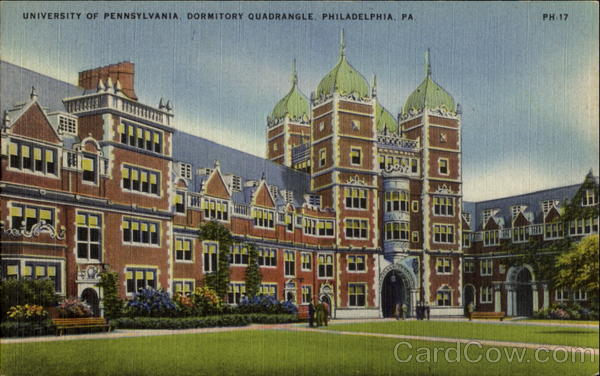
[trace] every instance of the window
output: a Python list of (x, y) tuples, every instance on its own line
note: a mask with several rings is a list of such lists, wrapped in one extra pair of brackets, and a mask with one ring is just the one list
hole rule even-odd
[(493, 271), (493, 264), (492, 260), (488, 259), (486, 259), (480, 261), (480, 275), (483, 276), (491, 276)]
[(584, 291), (580, 289), (581, 290), (574, 291), (573, 294), (573, 300), (578, 301), (583, 301), (587, 300), (587, 292)]
[(321, 196), (319, 195), (309, 195), (309, 205), (319, 207), (321, 206)]
[(149, 288), (156, 289), (157, 287), (156, 278), (157, 274), (157, 270), (152, 268), (126, 268), (126, 277), (127, 293), (130, 294), (134, 293), (143, 288)]
[(192, 261), (193, 257), (193, 240), (189, 239), (181, 238), (175, 238), (175, 261)]
[(326, 149), (320, 149), (319, 152), (319, 167), (324, 167), (326, 164)]
[(414, 213), (418, 212), (419, 210), (419, 201), (415, 200), (413, 200), (412, 203), (412, 208), (411, 208)]
[(188, 295), (190, 295), (194, 290), (194, 284), (195, 284), (193, 280), (174, 280), (173, 283), (173, 294)]
[(392, 192), (385, 192), (385, 208), (386, 212), (398, 211), (407, 212), (409, 209), (408, 192), (404, 191), (394, 191)]
[(11, 168), (22, 170), (28, 170), (31, 172), (38, 172), (44, 174), (48, 174), (57, 175), (57, 167), (56, 163), (57, 157), (57, 149), (44, 147), (40, 145), (27, 143), (19, 141), (11, 140), (9, 144), (9, 164)]
[(235, 192), (240, 192), (241, 190), (241, 176), (231, 175), (231, 184), (230, 186), (232, 191)]
[(350, 160), (352, 165), (361, 165), (362, 155), (362, 150), (359, 148), (351, 148), (350, 155)]
[(311, 302), (312, 298), (312, 286), (308, 285), (304, 285), (301, 287), (302, 293), (302, 304), (308, 304)]
[(596, 193), (594, 189), (586, 189), (583, 195), (582, 196), (582, 200), (581, 205), (584, 206), (591, 206), (595, 205), (599, 202), (598, 201)]
[(264, 228), (274, 228), (274, 223), (273, 219), (274, 213), (272, 210), (268, 210), (259, 208), (253, 208), (252, 210), (254, 221), (254, 226)]
[(284, 222), (286, 229), (286, 231), (291, 232), (293, 231), (293, 213), (286, 213), (284, 217)]
[(83, 155), (81, 159), (82, 177), (83, 181), (86, 182), (96, 183), (97, 179), (97, 159), (95, 156), (87, 155)]
[(417, 173), (418, 171), (418, 160), (416, 159), (412, 159), (412, 158), (410, 159), (411, 171), (413, 173)]
[(529, 239), (529, 232), (528, 227), (517, 227), (513, 228), (512, 232), (513, 234), (513, 242), (516, 243), (520, 243), (527, 242)]
[(359, 256), (347, 256), (348, 258), (348, 271), (353, 272), (365, 272), (366, 270), (366, 256), (362, 255), (357, 255)]
[[(229, 207), (228, 201), (205, 197), (202, 202), (202, 208), (204, 212), (204, 219), (212, 219), (224, 221), (228, 221)], [(253, 213), (254, 213), (262, 209), (253, 209)], [(272, 226), (272, 214), (271, 216), (271, 228)], [(255, 216), (255, 225), (257, 225), (256, 218)], [(263, 223), (261, 214), (261, 224)], [(261, 225), (260, 227), (266, 227)]]
[(464, 231), (463, 234), (462, 238), (462, 242), (463, 248), (469, 248), (471, 245), (471, 236), (472, 236), (470, 232)]
[(367, 220), (352, 219), (345, 219), (346, 233), (346, 238), (363, 239), (367, 239), (369, 226)]
[(452, 272), (452, 260), (451, 258), (441, 257), (437, 257), (436, 260), (436, 268), (437, 274), (451, 274)]
[(414, 243), (418, 243), (419, 241), (419, 232), (417, 231), (413, 231), (412, 234), (412, 242)]
[(448, 286), (445, 286), (440, 289), (437, 292), (436, 300), (437, 306), (451, 306), (452, 301), (451, 290)]
[(160, 172), (153, 171), (146, 169), (123, 164), (122, 169), (122, 186), (124, 190), (140, 193), (145, 193), (160, 196)]
[(352, 129), (353, 130), (357, 131), (360, 130), (360, 121), (355, 119), (351, 121), (351, 125)]
[(98, 214), (82, 212), (78, 212), (76, 216), (77, 230), (77, 258), (79, 259), (100, 261), (101, 257), (101, 241), (102, 217)]
[(214, 242), (203, 242), (203, 265), (204, 263), (203, 269), (205, 273), (209, 273), (216, 272), (218, 267), (217, 257), (218, 251), (218, 243)]
[(61, 273), (61, 263), (54, 263), (38, 261), (26, 261), (21, 276), (24, 277), (36, 279), (49, 279), (54, 281), (55, 288), (56, 292), (62, 292)]
[(525, 205), (513, 205), (515, 206), (511, 206), (511, 214), (513, 221), (518, 215), (518, 214), (525, 211), (526, 207)]
[(383, 155), (379, 155), (378, 157), (379, 167), (381, 170), (385, 170), (386, 166), (386, 157)]
[(569, 235), (583, 235), (593, 233), (598, 233), (598, 217), (593, 217), (595, 218), (577, 219), (569, 222)]
[(277, 253), (275, 249), (259, 249), (258, 252), (258, 266), (272, 267), (276, 267), (277, 265)]
[(275, 284), (261, 284), (259, 291), (259, 294), (273, 296), (277, 298), (277, 285)]
[(474, 260), (465, 260), (464, 263), (464, 272), (467, 273), (474, 273), (475, 265), (475, 264)]
[(191, 179), (192, 177), (192, 168), (191, 164), (187, 163), (184, 163), (180, 162), (179, 165), (179, 174), (182, 178), (187, 179)]
[(284, 269), (285, 276), (289, 276), (291, 277), (295, 276), (295, 252), (293, 251), (285, 251), (284, 254)]
[(348, 283), (349, 304), (347, 304), (351, 307), (364, 307), (366, 304), (366, 285), (361, 283)]
[(304, 234), (309, 235), (316, 235), (316, 228), (317, 220), (305, 217), (304, 220)]
[(545, 224), (545, 228), (544, 239), (551, 239), (562, 238), (563, 236), (563, 224), (560, 222), (555, 222), (557, 223), (553, 223)]
[(434, 202), (434, 214), (438, 216), (454, 216), (454, 197), (434, 196), (433, 200)]
[(448, 163), (448, 159), (440, 158), (438, 161), (438, 170), (439, 174), (443, 175), (447, 175), (449, 174)]
[(62, 133), (73, 135), (77, 135), (77, 120), (74, 118), (67, 117), (59, 114), (58, 118), (59, 122), (58, 127), (59, 131), (64, 132)]
[(123, 242), (128, 243), (132, 243), (142, 245), (159, 245), (159, 223), (127, 217), (124, 217), (122, 222), (123, 236)]
[(318, 273), (318, 278), (333, 278), (333, 255), (320, 254), (317, 259)]
[(278, 150), (278, 146), (277, 143), (273, 143), (273, 151), (277, 151)]
[(118, 131), (120, 135), (120, 139), (121, 143), (134, 147), (158, 153), (162, 153), (162, 140), (163, 136), (161, 132), (153, 130), (126, 122), (124, 122), (118, 126)]
[(229, 282), (227, 291), (228, 303), (233, 304), (239, 304), (241, 300), (241, 297), (245, 295), (246, 293), (246, 288), (245, 283), (230, 283)]
[(555, 300), (560, 301), (568, 301), (569, 299), (569, 293), (567, 290), (563, 289), (556, 289), (555, 292)]
[(333, 223), (335, 222), (328, 220), (319, 220), (317, 224), (318, 235), (321, 236), (333, 236)]
[(551, 208), (555, 206), (557, 203), (557, 201), (555, 200), (545, 200), (541, 202), (542, 209), (545, 216), (548, 212), (549, 212)]
[(484, 242), (484, 246), (494, 246), (499, 244), (499, 231), (497, 230), (490, 230), (488, 231), (484, 231), (483, 234)]
[(30, 231), (35, 224), (43, 222), (52, 226), (55, 226), (55, 208), (40, 207), (29, 205), (19, 204), (13, 203), (10, 208), (11, 224), (11, 228), (16, 229), (20, 229), (24, 225), (26, 230)]
[(454, 244), (454, 226), (452, 225), (435, 224), (433, 227), (433, 231), (434, 235), (433, 242), (443, 244)]
[(346, 208), (359, 209), (367, 209), (367, 189), (349, 188), (344, 188), (345, 202)]
[(485, 304), (486, 303), (492, 303), (493, 301), (493, 288), (488, 286), (489, 287), (482, 287), (481, 289), (481, 293), (480, 302)]
[(8, 279), (12, 278), (14, 279), (18, 279), (20, 275), (20, 262), (17, 260), (3, 260), (0, 264), (0, 279), (5, 280), (3, 279)]
[(178, 213), (185, 213), (185, 193), (181, 192), (175, 192), (174, 198), (175, 204), (175, 212)]
[(230, 257), (232, 257), (230, 261), (232, 265), (248, 265), (249, 258), (248, 253), (248, 248), (245, 246), (238, 244), (233, 246), (232, 252)]
[(385, 224), (385, 240), (397, 240), (408, 241), (409, 237), (409, 226), (408, 222), (389, 222)]
[(301, 256), (301, 270), (304, 271), (311, 271), (312, 269), (312, 255), (309, 253), (302, 253)]

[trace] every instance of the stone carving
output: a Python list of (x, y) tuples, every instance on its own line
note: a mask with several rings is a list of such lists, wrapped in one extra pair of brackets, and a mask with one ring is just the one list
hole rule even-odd
[(59, 230), (43, 220), (33, 225), (28, 232), (24, 224), (18, 229), (14, 228), (4, 228), (4, 224), (0, 224), (3, 233), (15, 237), (23, 237), (28, 238), (37, 237), (43, 233), (48, 233), (52, 239), (62, 240), (65, 238), (66, 230), (64, 226)]

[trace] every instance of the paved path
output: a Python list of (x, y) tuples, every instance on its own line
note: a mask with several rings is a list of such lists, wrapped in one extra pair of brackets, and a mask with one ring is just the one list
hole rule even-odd
[[(387, 338), (436, 342), (468, 344), (474, 342), (487, 346), (515, 347), (533, 349), (544, 348), (551, 351), (556, 349), (569, 352), (581, 351), (580, 347), (520, 342), (498, 341), (490, 340), (421, 336), (378, 333), (356, 332), (309, 328), (303, 323), (297, 324), (253, 325), (241, 327), (227, 327), (172, 330), (137, 330), (119, 329), (109, 333), (101, 333), (55, 336), (1, 339), (0, 344), (29, 343), (34, 343), (58, 341), (111, 339), (171, 335), (214, 333), (236, 331), (273, 330), (300, 332), (311, 332), (344, 335)], [(372, 319), (358, 320), (334, 320), (329, 323), (333, 325), (351, 323), (396, 321), (392, 319)], [(509, 322), (499, 322), (492, 322), (501, 325), (527, 325), (544, 326), (543, 323)], [(598, 329), (598, 325), (560, 324), (549, 325), (545, 326), (576, 327), (588, 327)], [(466, 321), (457, 319), (435, 319), (434, 321)], [(596, 355), (600, 354), (598, 349), (588, 349)], [(493, 323), (485, 320), (476, 320), (487, 323)]]

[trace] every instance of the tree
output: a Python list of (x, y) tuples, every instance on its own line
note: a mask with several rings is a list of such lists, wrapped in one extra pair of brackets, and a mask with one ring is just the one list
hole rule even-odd
[(123, 312), (124, 301), (119, 296), (118, 280), (119, 281), (118, 273), (109, 271), (100, 272), (100, 282), (96, 285), (101, 288), (103, 296), (104, 316), (108, 319), (112, 319), (120, 317)]
[(217, 221), (210, 221), (200, 226), (199, 231), (199, 237), (201, 241), (216, 241), (218, 244), (217, 267), (215, 272), (207, 274), (204, 281), (204, 284), (214, 290), (221, 299), (225, 299), (229, 282), (230, 275), (229, 264), (229, 259), (230, 251), (233, 241), (232, 235), (228, 229)]
[(555, 280), (557, 287), (565, 288), (571, 290), (582, 290), (588, 293), (588, 296), (592, 298), (592, 302), (598, 303), (599, 281), (599, 240), (598, 235), (592, 235), (582, 239), (579, 243), (575, 243), (567, 252), (559, 256), (556, 263), (558, 271)]
[(258, 263), (258, 254), (255, 245), (251, 243), (252, 244), (248, 244), (248, 265), (246, 269), (245, 277), (246, 291), (247, 296), (251, 298), (255, 296), (259, 293), (262, 280), (262, 275)]

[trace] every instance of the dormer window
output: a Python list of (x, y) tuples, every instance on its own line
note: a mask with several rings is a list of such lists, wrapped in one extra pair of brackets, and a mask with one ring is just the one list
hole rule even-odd
[(597, 204), (598, 203), (598, 199), (596, 193), (594, 189), (586, 189), (582, 196), (582, 200), (581, 205), (584, 206), (592, 206)]
[(545, 200), (541, 202), (542, 209), (545, 216), (548, 212), (549, 212), (552, 207), (555, 206), (555, 200)]
[(511, 212), (513, 221), (516, 218), (519, 213), (524, 212), (525, 208), (525, 206), (521, 205), (513, 205), (515, 206), (511, 206)]
[(63, 115), (59, 115), (58, 118), (58, 128), (62, 133), (72, 135), (77, 135), (77, 119), (69, 117), (67, 117)]
[(309, 205), (319, 207), (321, 206), (321, 196), (319, 195), (309, 195), (309, 199), (308, 201)]
[(185, 179), (191, 179), (192, 177), (192, 169), (191, 164), (185, 163), (181, 163), (180, 161), (179, 166), (179, 168), (180, 176)]

